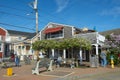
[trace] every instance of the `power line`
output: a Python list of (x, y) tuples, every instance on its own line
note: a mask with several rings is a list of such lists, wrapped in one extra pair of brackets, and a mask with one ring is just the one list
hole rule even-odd
[(20, 2), (22, 1), (22, 3), (26, 4), (26, 1), (22, 0), (17, 0)]
[(8, 13), (9, 12), (0, 11), (0, 13), (1, 13), (14, 16), (25, 18), (30, 20), (34, 20), (36, 18), (32, 18), (19, 15)]
[[(65, 20), (65, 18), (59, 17), (60, 18), (55, 17), (51, 17), (54, 16), (44, 10), (43, 10), (40, 12), (45, 11), (42, 13), (46, 13), (44, 14), (48, 13), (46, 14), (49, 15), (50, 19), (49, 17), (50, 20), (56, 19), (60, 20), (59, 19)], [(0, 5), (0, 7), (2, 7), (12, 9), (20, 11), (28, 12), (28, 10), (20, 9), (9, 7), (4, 5)], [(71, 6), (70, 5), (69, 9), (65, 10), (64, 13), (65, 14), (68, 10), (73, 7), (73, 4), (74, 6), (76, 2), (80, 0), (76, 0), (70, 4)], [(23, 2), (22, 3), (26, 4), (27, 3), (23, 0), (19, 0)], [(40, 15), (39, 14), (39, 16), (40, 16)]]
[(11, 7), (3, 5), (0, 5), (0, 7), (5, 8), (11, 9), (19, 11), (29, 12), (29, 10), (21, 9)]
[[(29, 18), (29, 20), (35, 20), (35, 18), (31, 18), (31, 19), (28, 17), (23, 16), (19, 15), (12, 14), (7, 12), (1, 11), (0, 12), (1, 13), (14, 16), (26, 18)], [(12, 9), (17, 11), (21, 11), (24, 12), (22, 11), (26, 12), (29, 10), (27, 10), (19, 9), (6, 6), (2, 5), (0, 5), (0, 7), (2, 7)], [(45, 22), (41, 20), (40, 20), (39, 22)], [(44, 17), (43, 15), (42, 17)], [(40, 16), (40, 15), (39, 14), (39, 16)]]
[[(0, 13), (1, 13), (14, 16), (21, 17), (31, 20), (35, 20), (35, 18), (33, 19), (28, 17), (20, 16), (22, 15), (17, 15), (9, 13), (2, 11), (0, 11)], [(39, 22), (46, 23), (45, 21), (41, 20), (39, 20)], [(29, 24), (29, 23), (28, 22), (28, 24)]]
[[(50, 20), (57, 19), (60, 20), (60, 19), (65, 20), (65, 18), (59, 17), (59, 18), (56, 17), (52, 17), (53, 15), (48, 13), (48, 12), (46, 12), (45, 10), (42, 10), (41, 12), (44, 11), (43, 13), (47, 14), (50, 17), (46, 19), (50, 19)], [(24, 4), (26, 4), (26, 2), (22, 0), (19, 0), (22, 1)], [(39, 17), (40, 15), (38, 14)], [(45, 17), (44, 15), (43, 17)], [(59, 19), (59, 18), (61, 18)]]
[(31, 30), (35, 31), (35, 29), (25, 27), (21, 26), (18, 26), (10, 24), (0, 22), (1, 25), (5, 25), (14, 27), (17, 28), (15, 27), (20, 28), (22, 28)]
[[(46, 13), (44, 9), (43, 11), (41, 11), (41, 13), (44, 12), (43, 13), (47, 14), (48, 18), (45, 19), (49, 19), (46, 21), (52, 20), (56, 20), (54, 19), (58, 20), (62, 20), (60, 19), (65, 20), (65, 18), (60, 18), (62, 17), (57, 18), (57, 16), (53, 17), (53, 15), (47, 12)], [(20, 9), (9, 7), (2, 5), (0, 5), (0, 7), (2, 7), (12, 9), (19, 11), (26, 12), (30, 11), (28, 10)], [(19, 17), (21, 17), (29, 19), (28, 17), (23, 16), (19, 15), (15, 15), (8, 13), (3, 13), (6, 14), (11, 15)], [(69, 9), (72, 7), (72, 4), (73, 6), (75, 2), (77, 1), (79, 0), (77, 0), (74, 2), (73, 2), (70, 4), (71, 6)], [(38, 22), (45, 22), (45, 20), (41, 20)], [(44, 17), (46, 16), (39, 15), (39, 17), (42, 16), (40, 17)], [(30, 20), (35, 20), (35, 18), (31, 18)], [(25, 0), (24, 2), (23, 0), (22, 2), (26, 4)], [(65, 12), (67, 12), (68, 9), (64, 11)]]
[[(30, 16), (32, 12), (32, 14), (33, 14), (32, 10), (31, 12), (29, 10), (21, 9), (10, 7), (11, 6), (0, 5), (0, 7), (10, 9), (18, 11), (21, 11), (26, 13), (26, 15), (30, 13)], [(1, 13), (3, 13), (15, 16), (20, 17), (28, 18), (30, 19), (34, 19), (36, 18), (31, 18), (19, 15), (15, 15), (14, 13), (14, 15), (10, 13), (6, 12), (1, 11), (3, 12)]]
[[(21, 12), (25, 11), (23, 12), (28, 12), (28, 10), (19, 9), (6, 6), (2, 5), (0, 5), (0, 7), (11, 9), (18, 11), (23, 11)], [(48, 21), (50, 20), (54, 20), (55, 19), (60, 20), (56, 17), (51, 17), (54, 16), (50, 14), (46, 12), (47, 13), (43, 12), (44, 13), (48, 15), (48, 19), (47, 17)], [(29, 17), (25, 17), (20, 15), (14, 15), (10, 13), (4, 12), (2, 10), (1, 14), (2, 13), (10, 15), (20, 17), (27, 18)], [(39, 16), (44, 17), (46, 16), (43, 16), (39, 15), (38, 17), (41, 17)], [(60, 19), (64, 20), (66, 19), (62, 18)], [(32, 19), (32, 18), (31, 17), (31, 19)]]
[[(29, 11), (27, 10), (19, 9), (7, 6), (3, 5), (0, 5), (0, 7), (6, 8), (18, 11), (27, 12)], [(1, 11), (0, 12), (1, 13), (14, 16), (26, 18), (30, 18), (29, 17), (27, 17), (19, 15), (12, 14), (7, 12)], [(45, 23), (45, 21), (43, 20), (39, 20), (39, 22)], [(31, 18), (31, 19), (28, 20), (35, 20), (35, 18)], [(42, 17), (44, 17), (43, 15)], [(39, 14), (39, 16), (40, 16), (40, 15)]]

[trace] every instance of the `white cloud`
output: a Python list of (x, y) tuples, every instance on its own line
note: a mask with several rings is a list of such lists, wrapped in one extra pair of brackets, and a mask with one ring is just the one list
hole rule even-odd
[(56, 12), (60, 12), (67, 7), (67, 6), (69, 2), (69, 0), (55, 0), (56, 3), (58, 7)]
[(118, 6), (107, 10), (103, 10), (101, 14), (102, 15), (107, 15), (116, 16), (120, 16), (120, 6)]

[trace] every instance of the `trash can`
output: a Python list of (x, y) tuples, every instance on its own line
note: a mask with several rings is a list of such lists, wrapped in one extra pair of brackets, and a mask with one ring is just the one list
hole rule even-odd
[(90, 60), (90, 67), (98, 67), (98, 56), (96, 55), (91, 55)]
[(96, 67), (95, 64), (95, 55), (91, 55), (90, 58), (90, 67)]

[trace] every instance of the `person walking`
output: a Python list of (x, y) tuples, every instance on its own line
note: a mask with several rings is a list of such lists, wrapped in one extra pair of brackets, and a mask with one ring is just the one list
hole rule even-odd
[(100, 55), (101, 61), (101, 65), (102, 67), (106, 67), (107, 63), (106, 55), (107, 57), (107, 55), (105, 50), (103, 49)]

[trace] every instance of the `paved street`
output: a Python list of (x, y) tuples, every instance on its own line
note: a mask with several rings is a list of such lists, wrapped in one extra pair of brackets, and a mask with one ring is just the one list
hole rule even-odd
[(117, 80), (119, 79), (120, 69), (120, 68), (116, 67), (113, 69), (112, 70), (110, 66), (109, 66), (105, 68), (101, 67), (97, 68), (88, 68), (90, 67), (76, 68), (72, 69), (68, 67), (66, 69), (65, 67), (59, 68), (55, 68), (54, 66), (54, 70), (52, 72), (48, 71), (45, 71), (45, 68), (41, 68), (41, 70), (40, 75), (32, 75), (31, 70), (33, 68), (34, 64), (30, 65), (21, 64), (23, 65), (20, 67), (13, 67), (12, 66), (14, 75), (10, 77), (6, 75), (7, 73), (7, 69), (0, 69), (0, 80)]
[(120, 71), (116, 72), (112, 72), (100, 74), (93, 75), (79, 79), (82, 80), (120, 80)]
[(88, 75), (80, 76), (81, 75), (77, 76), (70, 76), (63, 79), (64, 78), (59, 79), (61, 78), (57, 79), (54, 80), (120, 80), (120, 71), (116, 72), (110, 72), (97, 74), (92, 75)]

